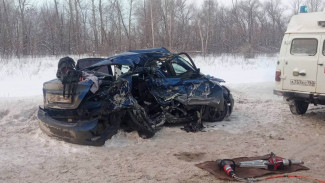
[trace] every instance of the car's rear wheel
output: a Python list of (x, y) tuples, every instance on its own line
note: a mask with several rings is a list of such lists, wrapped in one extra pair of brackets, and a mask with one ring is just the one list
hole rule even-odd
[(140, 137), (145, 139), (153, 137), (155, 134), (155, 130), (152, 126), (152, 122), (150, 118), (148, 117), (146, 112), (144, 108), (139, 105), (136, 105), (134, 109), (130, 110), (127, 111), (130, 118), (132, 122), (132, 128), (135, 130), (137, 130)]
[(290, 109), (290, 111), (293, 113), (291, 114), (300, 115), (305, 114), (308, 108), (309, 104), (308, 102), (296, 100), (293, 102), (294, 103), (289, 105)]
[(115, 135), (118, 131), (120, 127), (121, 119), (121, 115), (118, 113), (110, 113), (109, 115), (104, 117), (100, 119), (98, 125), (97, 132), (96, 136), (92, 138), (93, 141), (97, 140), (99, 143), (99, 144), (103, 145), (107, 139), (111, 139), (113, 135)]

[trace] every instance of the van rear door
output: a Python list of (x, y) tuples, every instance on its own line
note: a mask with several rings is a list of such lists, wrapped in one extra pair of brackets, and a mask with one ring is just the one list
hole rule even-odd
[(318, 68), (317, 77), (316, 91), (317, 93), (321, 93), (325, 94), (325, 34), (324, 37), (323, 35), (320, 43), (319, 54)]
[(318, 53), (319, 43), (321, 39), (321, 35), (296, 34), (290, 34), (289, 41), (290, 39), (286, 57), (283, 70), (284, 71), (283, 84), (283, 90), (289, 90), (305, 92), (316, 92), (316, 83), (318, 63)]

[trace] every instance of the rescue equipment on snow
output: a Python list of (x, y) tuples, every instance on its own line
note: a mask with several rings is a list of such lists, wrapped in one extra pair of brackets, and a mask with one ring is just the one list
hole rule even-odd
[(236, 165), (234, 161), (230, 159), (222, 159), (224, 160), (220, 160), (218, 164), (220, 168), (224, 170), (227, 175), (233, 178), (237, 177), (236, 176), (235, 171), (235, 165)]
[(285, 159), (275, 156), (275, 155), (272, 151), (268, 159), (261, 160), (247, 161), (241, 162), (236, 165), (239, 167), (247, 167), (258, 168), (262, 168), (272, 170), (276, 170), (285, 168), (288, 166), (295, 165), (299, 165), (304, 164), (304, 162), (299, 160), (295, 160)]
[(277, 157), (272, 151), (269, 157), (270, 158), (265, 159), (248, 161), (244, 161), (236, 163), (235, 162), (235, 161), (231, 159), (227, 159), (217, 160), (219, 168), (223, 170), (228, 176), (238, 181), (243, 182), (253, 182), (267, 180), (277, 178), (294, 178), (305, 179), (315, 181), (322, 183), (325, 183), (325, 181), (320, 180), (311, 178), (309, 177), (292, 175), (288, 175), (272, 176), (264, 178), (242, 178), (238, 176), (237, 175), (235, 171), (235, 167), (246, 168), (254, 168), (265, 169), (273, 171), (282, 170), (293, 165), (300, 165), (304, 164), (304, 162), (299, 160), (283, 159), (285, 158)]

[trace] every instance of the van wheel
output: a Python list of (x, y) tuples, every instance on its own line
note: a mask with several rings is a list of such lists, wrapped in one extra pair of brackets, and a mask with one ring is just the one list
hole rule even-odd
[(301, 115), (305, 114), (308, 108), (309, 104), (308, 102), (303, 101), (299, 101), (295, 100), (293, 104), (289, 105), (290, 109), (290, 110), (292, 113), (293, 114), (297, 115)]

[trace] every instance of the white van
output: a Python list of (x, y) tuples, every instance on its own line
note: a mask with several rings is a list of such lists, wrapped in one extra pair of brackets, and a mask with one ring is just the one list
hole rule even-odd
[(290, 109), (293, 114), (303, 114), (307, 111), (309, 103), (325, 105), (325, 10), (324, 12), (306, 13), (301, 13), (292, 17), (282, 42), (279, 58), (276, 68), (276, 77), (275, 75), (276, 85), (274, 94), (282, 96), (289, 103)]

